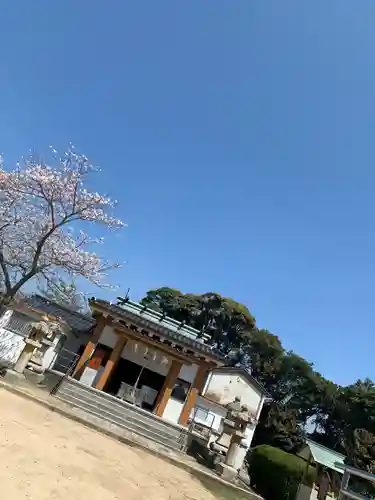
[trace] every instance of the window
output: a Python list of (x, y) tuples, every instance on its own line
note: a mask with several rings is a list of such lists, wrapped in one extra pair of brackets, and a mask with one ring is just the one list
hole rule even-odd
[(28, 336), (31, 329), (31, 325), (32, 319), (26, 315), (20, 312), (14, 311), (10, 318), (9, 322), (5, 325), (5, 329), (18, 334), (22, 335), (26, 337)]
[(212, 425), (215, 418), (215, 415), (208, 410), (204, 409), (206, 408), (201, 408), (198, 406), (195, 413), (195, 417), (194, 417), (196, 421), (203, 423), (210, 426)]
[(195, 410), (193, 418), (194, 422), (210, 427), (212, 426), (215, 418), (215, 414), (201, 407), (196, 407)]

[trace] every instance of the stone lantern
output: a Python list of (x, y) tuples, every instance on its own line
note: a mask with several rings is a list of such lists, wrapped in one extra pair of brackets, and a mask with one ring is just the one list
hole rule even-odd
[(42, 363), (44, 352), (54, 343), (49, 338), (53, 337), (54, 333), (59, 329), (59, 324), (55, 321), (50, 320), (49, 316), (43, 316), (40, 321), (31, 323), (31, 328), (28, 337), (24, 339), (25, 345), (14, 367), (14, 371), (20, 375), (23, 375), (24, 371), (27, 367), (38, 373), (42, 373), (43, 371)]
[(241, 448), (246, 437), (246, 431), (248, 423), (254, 423), (254, 418), (250, 413), (247, 405), (242, 405), (239, 397), (236, 397), (233, 402), (226, 405), (227, 413), (223, 423), (223, 429), (222, 433), (216, 442), (211, 447), (216, 451), (226, 451), (225, 461), (217, 463), (217, 470), (221, 476), (226, 479), (231, 480), (237, 476), (238, 472), (235, 466), (238, 457), (241, 453)]

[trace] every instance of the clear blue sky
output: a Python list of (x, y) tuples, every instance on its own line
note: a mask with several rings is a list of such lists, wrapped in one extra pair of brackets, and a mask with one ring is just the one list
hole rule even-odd
[(348, 383), (359, 377), (375, 377), (374, 350), (375, 224), (374, 216), (375, 166), (375, 4), (374, 0), (281, 0), (97, 1), (6, 0), (1, 3), (0, 148), (11, 161), (32, 147), (43, 151), (50, 144), (61, 150), (70, 140), (104, 169), (99, 187), (120, 200), (119, 214), (130, 226), (121, 236), (108, 241), (103, 250), (107, 257), (128, 262), (113, 279), (120, 283), (123, 294), (130, 286), (132, 299), (139, 299), (147, 289), (165, 285), (192, 292), (216, 291), (246, 304), (260, 324), (280, 336), (285, 346), (314, 362), (317, 369), (337, 382)]

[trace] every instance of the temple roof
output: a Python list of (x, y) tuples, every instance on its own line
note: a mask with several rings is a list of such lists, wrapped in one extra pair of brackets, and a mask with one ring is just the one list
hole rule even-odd
[(70, 309), (39, 295), (33, 295), (27, 298), (26, 302), (31, 307), (61, 319), (75, 332), (82, 333), (86, 333), (96, 324), (96, 320), (91, 316), (80, 313)]
[(167, 338), (180, 344), (189, 349), (189, 348), (215, 359), (222, 360), (226, 357), (222, 353), (212, 346), (205, 343), (209, 337), (203, 335), (197, 330), (160, 313), (131, 300), (126, 300), (122, 305), (116, 305), (104, 300), (94, 298), (89, 301), (91, 308), (96, 308), (103, 309), (113, 316), (115, 316), (133, 321), (137, 324), (147, 327), (154, 332), (158, 332)]

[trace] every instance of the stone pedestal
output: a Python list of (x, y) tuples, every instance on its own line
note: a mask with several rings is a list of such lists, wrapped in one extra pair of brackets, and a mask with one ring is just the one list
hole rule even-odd
[(238, 475), (238, 471), (232, 467), (222, 462), (218, 464), (216, 469), (222, 478), (230, 482), (233, 482), (237, 476)]
[(3, 380), (11, 385), (20, 386), (18, 385), (29, 384), (38, 385), (42, 383), (45, 377), (44, 374), (38, 374), (27, 369), (25, 369), (24, 373), (20, 373), (15, 371), (14, 369), (8, 368), (4, 373)]
[(27, 382), (32, 384), (35, 385), (40, 385), (44, 382), (45, 378), (45, 374), (43, 373), (37, 373), (34, 371), (29, 370), (31, 369), (26, 368), (24, 375), (26, 379)]
[(38, 348), (41, 346), (41, 342), (26, 338), (25, 341), (25, 346), (23, 350), (14, 367), (14, 371), (23, 374), (23, 373), (33, 354), (36, 348)]
[(25, 383), (26, 382), (26, 378), (24, 374), (16, 371), (12, 369), (8, 368), (5, 372), (3, 378), (3, 380), (11, 385), (21, 385)]
[(239, 454), (240, 448), (240, 441), (234, 440), (235, 436), (233, 436), (226, 456), (225, 463), (227, 465), (234, 468), (237, 461), (237, 455)]

